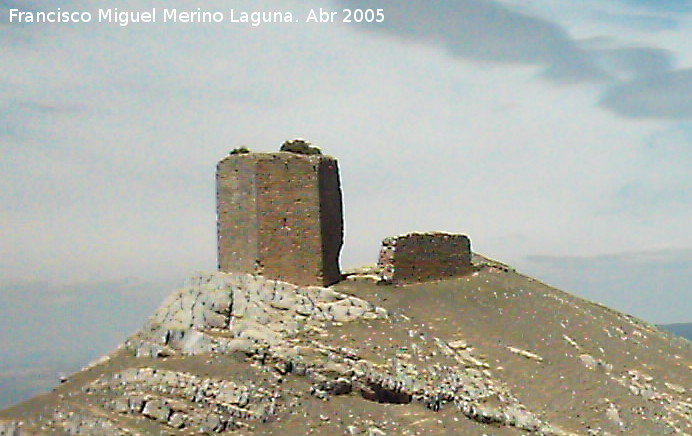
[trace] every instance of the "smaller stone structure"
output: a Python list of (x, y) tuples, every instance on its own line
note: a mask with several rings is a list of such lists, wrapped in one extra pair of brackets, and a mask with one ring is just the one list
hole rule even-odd
[(472, 271), (470, 239), (466, 235), (437, 232), (429, 233), (412, 233), (384, 239), (378, 261), (378, 266), (381, 270), (380, 277), (383, 282), (396, 284), (424, 282), (466, 275)]

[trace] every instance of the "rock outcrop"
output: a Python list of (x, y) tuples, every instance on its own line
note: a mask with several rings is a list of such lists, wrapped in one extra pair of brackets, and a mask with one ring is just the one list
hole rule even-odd
[[(254, 353), (261, 349), (271, 348), (276, 352), (298, 334), (322, 325), (326, 322), (349, 322), (361, 319), (366, 320), (385, 319), (388, 312), (359, 298), (341, 293), (329, 288), (313, 286), (304, 287), (249, 274), (216, 273), (191, 278), (187, 286), (172, 294), (149, 320), (142, 330), (127, 341), (126, 347), (138, 356), (162, 357), (176, 355), (191, 355), (216, 352), (227, 353), (238, 351)], [(284, 352), (290, 353), (290, 346)]]

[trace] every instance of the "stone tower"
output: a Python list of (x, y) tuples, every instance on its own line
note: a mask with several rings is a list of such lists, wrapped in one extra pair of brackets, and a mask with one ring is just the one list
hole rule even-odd
[[(328, 286), (341, 280), (339, 256), (343, 238), (342, 200), (337, 160), (321, 154), (313, 147), (309, 147), (314, 153), (284, 151), (271, 153), (250, 153), (243, 149), (238, 153), (233, 153), (219, 162), (216, 177), (217, 195), (218, 265), (220, 271), (252, 273), (301, 285)], [(282, 149), (295, 149), (285, 146), (296, 142), (288, 141)]]

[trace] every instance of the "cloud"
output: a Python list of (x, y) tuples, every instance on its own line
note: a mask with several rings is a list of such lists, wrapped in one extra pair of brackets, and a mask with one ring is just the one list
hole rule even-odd
[(679, 23), (674, 18), (667, 16), (662, 16), (652, 15), (648, 13), (611, 13), (603, 11), (592, 15), (593, 19), (604, 23), (610, 25), (614, 24), (620, 27), (636, 31), (640, 31), (645, 30), (649, 32), (658, 32), (676, 29), (679, 27)]
[[(540, 65), (544, 67), (544, 76), (555, 80), (576, 82), (611, 79), (611, 72), (640, 75), (667, 70), (671, 64), (671, 54), (667, 51), (651, 47), (624, 47), (605, 50), (591, 49), (581, 41), (575, 40), (557, 23), (521, 12), (501, 3), (491, 1), (469, 0), (433, 3), (417, 0), (388, 5), (387, 12), (390, 19), (378, 26), (370, 28), (407, 38), (443, 45), (451, 55), (481, 61)], [(360, 0), (342, 0), (348, 6), (364, 6), (367, 2)]]
[[(570, 83), (601, 82), (606, 90), (600, 101), (603, 108), (625, 117), (672, 119), (692, 119), (692, 81), (687, 70), (671, 71), (674, 65), (672, 52), (661, 48), (608, 41), (609, 48), (593, 47), (593, 41), (574, 39), (557, 23), (517, 11), (510, 7), (493, 1), (465, 0), (454, 2), (430, 2), (417, 0), (387, 5), (388, 19), (379, 25), (367, 27), (413, 41), (441, 45), (452, 56), (479, 61), (535, 65), (542, 67), (542, 76), (551, 80)], [(342, 0), (343, 4), (353, 7), (372, 5), (364, 0)]]
[(630, 118), (692, 119), (692, 69), (683, 69), (674, 71), (648, 75), (612, 87), (602, 98), (600, 103), (603, 107)]
[(672, 53), (666, 50), (648, 47), (636, 47), (632, 48), (621, 48), (598, 50), (593, 51), (594, 56), (599, 67), (616, 77), (623, 75), (626, 77), (639, 77), (662, 73), (669, 71), (673, 67)]
[[(420, 0), (387, 4), (387, 21), (372, 28), (403, 37), (443, 45), (451, 55), (476, 60), (520, 64), (544, 65), (548, 77), (561, 80), (576, 81), (602, 79), (606, 77), (588, 54), (579, 48), (559, 26), (546, 20), (516, 12), (493, 1), (467, 0), (452, 2), (429, 2)], [(354, 0), (342, 0), (343, 4), (350, 7), (362, 7), (370, 2)]]
[(651, 10), (654, 11), (660, 11), (682, 13), (692, 11), (692, 1), (688, 0), (619, 0), (624, 4)]

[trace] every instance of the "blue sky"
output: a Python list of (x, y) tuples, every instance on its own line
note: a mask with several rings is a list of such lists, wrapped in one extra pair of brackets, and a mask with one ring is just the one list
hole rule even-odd
[[(657, 323), (689, 322), (692, 274), (692, 171), (692, 2), (660, 1), (487, 0), (372, 2), (348, 0), (335, 2), (271, 1), (204, 1), (206, 10), (281, 10), (303, 18), (311, 7), (340, 11), (343, 7), (384, 7), (384, 24), (267, 24), (256, 27), (233, 24), (135, 24), (125, 27), (95, 23), (60, 25), (8, 23), (9, 8), (42, 10), (46, 2), (0, 1), (0, 167), (3, 189), (0, 193), (0, 288), (4, 294), (0, 317), (19, 328), (0, 337), (1, 349), (16, 349), (46, 326), (27, 321), (27, 297), (47, 325), (87, 327), (93, 320), (77, 309), (81, 296), (94, 292), (88, 307), (101, 305), (124, 315), (112, 324), (123, 336), (136, 328), (165, 292), (195, 271), (215, 269), (214, 167), (218, 159), (241, 143), (260, 151), (275, 151), (286, 138), (305, 137), (340, 159), (345, 204), (346, 236), (342, 266), (374, 262), (383, 237), (410, 231), (442, 230), (469, 234), (475, 250), (515, 265), (519, 270), (580, 295)], [(98, 6), (140, 11), (147, 7), (195, 9), (200, 3), (181, 1), (69, 1), (50, 2), (51, 8), (94, 11)], [(99, 330), (61, 328), (74, 342), (98, 341)], [(40, 344), (57, 352), (70, 344), (56, 339)]]

